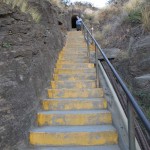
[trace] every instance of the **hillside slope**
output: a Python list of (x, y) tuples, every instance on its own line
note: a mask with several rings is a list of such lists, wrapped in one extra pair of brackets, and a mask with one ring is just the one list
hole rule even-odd
[(67, 21), (62, 18), (68, 15), (57, 7), (45, 0), (41, 2), (36, 0), (32, 0), (29, 4), (31, 8), (34, 6), (40, 15), (41, 17), (38, 23), (33, 20), (30, 14), (24, 13), (21, 12), (17, 6), (13, 10), (10, 6), (0, 2), (0, 115), (0, 149), (7, 150), (12, 150), (17, 149), (18, 145), (23, 144), (24, 139), (27, 139), (27, 133), (35, 121), (35, 115), (38, 109), (39, 102), (43, 92), (41, 90), (48, 86), (48, 80), (52, 76), (54, 65), (57, 59), (58, 52), (60, 51), (64, 44), (65, 40), (65, 32), (67, 28)]

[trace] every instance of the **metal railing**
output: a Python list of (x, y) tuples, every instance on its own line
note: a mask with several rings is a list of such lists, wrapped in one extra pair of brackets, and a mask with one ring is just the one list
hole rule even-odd
[(150, 123), (146, 117), (137, 103), (137, 101), (132, 95), (123, 81), (105, 54), (100, 46), (91, 33), (82, 20), (82, 31), (84, 35), (85, 40), (87, 44), (89, 60), (90, 62), (90, 43), (94, 44), (95, 48), (95, 54), (96, 72), (96, 79), (97, 87), (99, 87), (100, 80), (99, 77), (99, 67), (98, 52), (100, 52), (107, 64), (111, 70), (114, 76), (122, 88), (126, 95), (128, 99), (127, 106), (127, 110), (128, 126), (128, 130), (129, 146), (129, 150), (135, 150), (135, 126), (134, 122), (135, 116), (134, 111), (135, 111), (142, 122), (147, 131), (147, 132), (150, 136)]

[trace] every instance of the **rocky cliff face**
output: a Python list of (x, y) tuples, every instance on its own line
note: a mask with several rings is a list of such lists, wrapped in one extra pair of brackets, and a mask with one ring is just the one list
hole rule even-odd
[(45, 1), (40, 2), (31, 0), (30, 5), (36, 6), (40, 12), (42, 17), (40, 23), (36, 23), (32, 20), (31, 16), (20, 12), (18, 8), (13, 9), (9, 6), (5, 4), (0, 2), (0, 117), (0, 149), (7, 150), (12, 150), (17, 149), (18, 145), (22, 144), (28, 136), (28, 132), (31, 127), (35, 121), (35, 115), (37, 111), (43, 91), (45, 87), (49, 86), (48, 82), (52, 77), (53, 69), (59, 52), (63, 46), (65, 40), (65, 36), (64, 32), (67, 28), (67, 22), (59, 21), (66, 19), (61, 19), (67, 15), (59, 9), (53, 6), (49, 3)]
[(118, 61), (116, 61), (115, 65), (120, 75), (121, 75), (136, 98), (137, 98), (138, 102), (142, 108), (149, 120), (150, 118), (150, 92), (149, 94), (150, 88), (150, 41), (150, 37), (149, 35), (145, 35), (136, 40), (133, 40), (133, 42), (130, 49), (130, 57), (128, 57), (125, 59)]

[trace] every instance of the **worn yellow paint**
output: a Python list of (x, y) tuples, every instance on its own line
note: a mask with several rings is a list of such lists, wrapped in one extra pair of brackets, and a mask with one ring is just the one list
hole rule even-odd
[(75, 63), (69, 64), (64, 63), (64, 64), (57, 63), (56, 66), (57, 69), (68, 68), (79, 68), (77, 69), (82, 68), (80, 69), (89, 68), (94, 68), (94, 64), (86, 63), (82, 65), (82, 64)]
[(65, 101), (66, 100), (61, 101), (56, 99), (57, 100), (43, 100), (42, 102), (42, 106), (43, 110), (77, 110), (92, 109), (106, 109), (107, 107), (107, 101), (105, 99), (101, 100), (98, 101), (100, 102), (95, 102), (95, 100), (85, 101), (87, 100), (81, 101), (77, 100)]
[(68, 87), (75, 88), (80, 88), (78, 89), (83, 88), (96, 88), (96, 82), (94, 81), (86, 80), (88, 81), (83, 82), (85, 81), (75, 81), (77, 82), (71, 81), (51, 81), (51, 85), (52, 89), (55, 89), (60, 88), (58, 89), (63, 88), (70, 88)]
[(85, 55), (86, 56), (87, 55), (87, 51), (61, 51), (59, 54), (59, 56), (63, 56), (74, 55)]
[(87, 60), (64, 60), (58, 59), (57, 63), (66, 63), (71, 64), (69, 63), (77, 62), (88, 63), (89, 62), (88, 58)]
[[(68, 82), (69, 81), (76, 81), (81, 80), (81, 78), (77, 76), (74, 76), (70, 75), (66, 78)], [(60, 75), (58, 74), (54, 74), (53, 77), (54, 81), (62, 81), (62, 79)], [(84, 76), (84, 80), (89, 80), (89, 77), (86, 73)], [(96, 75), (94, 74), (93, 73), (93, 78), (97, 79), (96, 78)], [(83, 78), (82, 77), (82, 79), (83, 79)]]
[[(85, 55), (81, 54), (80, 55), (76, 54), (77, 55), (73, 54), (75, 55), (69, 57), (71, 59), (82, 59), (89, 58)], [(61, 55), (63, 54), (59, 55), (59, 58), (57, 59), (68, 59), (68, 56), (69, 55), (63, 55), (65, 54)]]
[(103, 103), (103, 107), (106, 108), (107, 108), (108, 104), (106, 100), (104, 100)]
[[(92, 74), (88, 72), (84, 74), (84, 69), (87, 68), (87, 69), (94, 68), (94, 64), (89, 63), (88, 57), (86, 59), (87, 53), (86, 44), (84, 41), (83, 35), (81, 38), (80, 32), (73, 31), (68, 33), (69, 39), (68, 37), (66, 45), (59, 54), (54, 73), (53, 77), (54, 81), (51, 82), (52, 89), (48, 89), (48, 97), (52, 99), (48, 100), (42, 100), (42, 109), (45, 110), (54, 110), (52, 111), (58, 110), (62, 111), (65, 110), (84, 110), (93, 109), (91, 110), (99, 109), (103, 109), (107, 108), (107, 100), (103, 99), (99, 101), (95, 100), (78, 100), (78, 98), (86, 98), (103, 97), (105, 92), (100, 88), (95, 88), (95, 83), (92, 82), (87, 84), (85, 81), (90, 80), (92, 75), (92, 80), (95, 79), (96, 74), (94, 71)], [(31, 144), (35, 145), (52, 146), (79, 145), (83, 146), (84, 145), (88, 146), (97, 145), (118, 144), (118, 135), (116, 131), (113, 131), (108, 131), (86, 132), (74, 132), (76, 131), (68, 132), (36, 132), (30, 132), (29, 139)], [(67, 114), (38, 113), (37, 118), (37, 122), (39, 126), (48, 125), (83, 125), (102, 124), (100, 123), (108, 124), (112, 124), (112, 118), (111, 113), (98, 113), (86, 114), (88, 113), (80, 114)], [(57, 98), (77, 98), (72, 100), (57, 100)], [(90, 45), (90, 50), (94, 52), (95, 48), (94, 45)], [(70, 89), (64, 84), (69, 84), (68, 80), (73, 82), (70, 83), (71, 88)], [(79, 39), (75, 40), (76, 34)], [(57, 89), (60, 88), (67, 88), (69, 89)], [(61, 77), (62, 75), (64, 80), (63, 82)], [(90, 86), (90, 90), (82, 88), (89, 88)], [(76, 69), (73, 71), (70, 69)], [(79, 78), (81, 74), (82, 78)]]
[(51, 98), (78, 98), (82, 97), (80, 98), (96, 97), (103, 97), (104, 92), (103, 91), (101, 88), (95, 88), (97, 89), (92, 89), (88, 90), (84, 89), (48, 89), (48, 97)]
[(37, 119), (38, 124), (39, 126), (48, 125), (90, 125), (103, 124), (101, 123), (106, 124), (106, 123), (108, 124), (112, 123), (112, 118), (111, 113), (107, 112), (103, 113), (99, 113), (85, 114), (45, 114), (39, 113)]
[(93, 44), (92, 43), (89, 47), (91, 51), (95, 51), (95, 45)]
[(92, 71), (93, 74), (97, 72), (96, 71), (95, 69), (56, 69), (55, 67), (54, 72), (56, 74), (74, 74), (85, 73), (89, 73), (87, 72), (91, 73)]
[(117, 144), (118, 139), (118, 135), (117, 135), (116, 131), (110, 131), (108, 132), (96, 132), (98, 133), (93, 132), (89, 133), (90, 132), (79, 132), (61, 133), (49, 133), (31, 132), (30, 135), (29, 139), (31, 144), (34, 145), (45, 145), (56, 146), (73, 145), (83, 145), (87, 146), (91, 145), (96, 145), (113, 144)]
[(56, 74), (61, 74), (65, 73), (66, 74), (79, 73), (84, 73), (84, 70), (80, 69), (79, 71), (79, 69), (77, 70), (63, 69), (56, 69), (55, 67), (54, 72)]
[(57, 86), (55, 81), (51, 81), (51, 85), (52, 89), (55, 89)]

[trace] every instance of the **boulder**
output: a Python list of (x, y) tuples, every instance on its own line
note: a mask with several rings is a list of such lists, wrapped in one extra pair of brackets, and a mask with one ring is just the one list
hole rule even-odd
[(138, 76), (140, 77), (135, 77), (135, 80), (134, 80), (136, 88), (140, 88), (144, 90), (145, 89), (149, 91), (150, 91), (150, 74), (145, 74), (147, 75)]
[[(117, 58), (118, 54), (119, 56), (120, 50), (121, 49), (115, 48), (112, 48), (108, 49), (103, 49), (103, 51), (106, 55), (108, 59), (113, 59)], [(90, 60), (91, 62), (95, 63), (95, 52), (91, 51), (90, 56)], [(99, 51), (98, 54), (98, 59), (104, 59), (101, 53)]]

